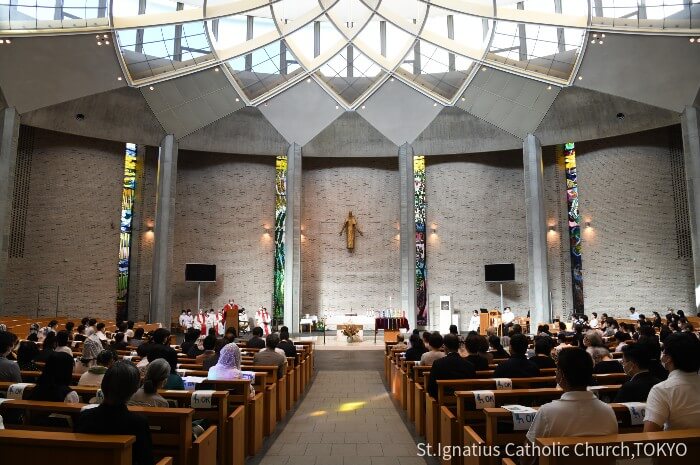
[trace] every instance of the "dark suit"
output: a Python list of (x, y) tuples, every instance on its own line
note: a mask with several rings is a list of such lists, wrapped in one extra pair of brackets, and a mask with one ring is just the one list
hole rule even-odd
[(295, 358), (297, 353), (296, 348), (294, 345), (294, 343), (288, 340), (279, 341), (278, 348), (284, 350), (286, 357)]
[(265, 339), (256, 336), (252, 336), (246, 343), (247, 348), (263, 349), (267, 346), (266, 345)]
[(535, 355), (528, 360), (533, 363), (541, 369), (546, 368), (556, 368), (556, 363), (551, 357), (547, 356)]
[(488, 360), (484, 357), (480, 355), (476, 354), (471, 354), (473, 355), (468, 355), (465, 359), (474, 365), (476, 371), (484, 371), (489, 370), (489, 365)]
[(537, 365), (529, 360), (523, 355), (513, 354), (510, 358), (500, 363), (494, 371), (494, 378), (519, 378), (536, 377), (540, 375), (540, 371)]
[(460, 356), (457, 352), (449, 352), (446, 356), (434, 361), (431, 367), (428, 388), (428, 393), (435, 398), (437, 398), (438, 387), (437, 380), (464, 379), (475, 378), (476, 372), (473, 364)]
[(654, 385), (660, 382), (659, 379), (649, 372), (642, 372), (633, 376), (631, 380), (624, 383), (617, 393), (613, 401), (617, 403), (622, 402), (646, 402), (649, 392)]

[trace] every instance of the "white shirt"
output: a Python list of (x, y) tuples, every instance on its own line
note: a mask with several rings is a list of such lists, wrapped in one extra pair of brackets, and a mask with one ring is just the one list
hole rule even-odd
[(589, 321), (589, 325), (590, 327), (595, 329), (599, 327), (599, 323), (597, 319), (598, 318), (593, 318)]
[(502, 315), (502, 322), (505, 324), (511, 323), (514, 320), (515, 316), (513, 312), (511, 311), (504, 311)]
[(56, 352), (63, 352), (71, 356), (72, 358), (73, 354), (73, 353), (70, 347), (66, 346), (60, 346), (55, 349)]
[(471, 317), (469, 325), (469, 331), (477, 331), (480, 325), (480, 315), (476, 315)]
[(569, 436), (573, 437), (586, 436), (596, 436), (614, 434), (618, 434), (618, 423), (614, 412), (611, 406), (597, 399), (593, 393), (588, 391), (571, 391), (563, 393), (559, 400), (555, 400), (540, 407), (530, 427), (526, 436), (530, 442), (534, 442), (536, 438)]
[(108, 339), (104, 332), (100, 331), (98, 331), (94, 334), (101, 340), (99, 341), (107, 341)]
[(663, 426), (665, 430), (692, 428), (700, 428), (700, 380), (700, 376), (696, 373), (689, 373), (676, 369), (669, 374), (668, 379), (652, 387), (647, 399), (645, 421), (650, 421)]
[(629, 315), (628, 319), (634, 320), (638, 320), (639, 319), (639, 315), (635, 310), (635, 312)]
[(179, 317), (179, 325), (182, 327), (186, 327), (186, 319), (187, 315), (183, 313)]

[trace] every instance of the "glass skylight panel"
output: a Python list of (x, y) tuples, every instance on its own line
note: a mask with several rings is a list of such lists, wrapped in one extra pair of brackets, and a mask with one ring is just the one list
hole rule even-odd
[(431, 6), (423, 30), (454, 41), (457, 45), (484, 51), (489, 39), (493, 21), (492, 20), (463, 14), (444, 9)]
[(327, 15), (336, 25), (343, 34), (350, 38), (356, 36), (373, 15), (373, 11), (368, 8), (359, 0), (339, 0), (336, 4), (327, 10)]
[(99, 0), (66, 0), (61, 4), (57, 4), (55, 0), (0, 0), (0, 29), (13, 30), (74, 28), (104, 26), (109, 25), (107, 3)]
[(693, 17), (693, 13), (700, 15), (698, 8), (700, 4), (699, 0), (593, 0), (591, 4), (592, 25), (604, 25), (617, 27), (650, 28), (688, 28), (700, 26)]
[(288, 22), (293, 21), (318, 8), (319, 6), (318, 0), (280, 0), (272, 5), (276, 20), (283, 24), (287, 24)]
[[(333, 25), (324, 16), (316, 20), (299, 29), (286, 37), (287, 43), (298, 57), (303, 57), (308, 63), (318, 56), (327, 53), (329, 49), (337, 48), (341, 40), (345, 40)], [(318, 42), (316, 42), (316, 34), (318, 34)]]
[[(496, 0), (497, 11), (501, 9), (518, 9), (541, 12), (551, 13), (555, 13), (555, 0), (525, 0), (521, 1), (513, 0)], [(569, 3), (586, 3), (586, 0), (568, 0)], [(567, 0), (563, 0), (562, 3), (567, 3)]]
[(534, 73), (569, 81), (579, 55), (585, 30), (580, 29), (562, 28), (551, 26), (515, 23), (503, 21), (498, 21), (487, 59)]
[(396, 71), (399, 75), (426, 90), (447, 100), (451, 100), (456, 97), (461, 88), (468, 78), (474, 64), (473, 60), (451, 52), (420, 39), (405, 58), (402, 64)]
[[(414, 41), (414, 37), (376, 14), (363, 29), (361, 33), (356, 37), (378, 55), (385, 56), (387, 59), (396, 63), (399, 59), (405, 55), (408, 46)], [(384, 31), (384, 46), (382, 46), (382, 31)]]
[(277, 29), (272, 18), (272, 14), (269, 5), (261, 8), (241, 14), (214, 19), (207, 21), (208, 26), (211, 38), (217, 50), (234, 47), (242, 44), (250, 40), (255, 39)]
[(205, 63), (213, 59), (202, 21), (177, 25), (170, 25), (117, 31), (117, 36), (121, 52), (130, 75), (135, 81), (152, 77)]
[(385, 76), (385, 72), (374, 62), (359, 51), (356, 47), (349, 45), (322, 66), (315, 74), (323, 81), (340, 97), (351, 106), (366, 92)]
[(285, 41), (279, 40), (247, 54), (228, 60), (227, 64), (234, 78), (242, 90), (250, 100), (254, 100), (272, 91), (303, 73), (303, 69), (289, 49)]
[(384, 11), (385, 9), (396, 15), (401, 17), (404, 21), (419, 25), (423, 23), (428, 8), (426, 4), (419, 0), (382, 0), (380, 6), (380, 10)]

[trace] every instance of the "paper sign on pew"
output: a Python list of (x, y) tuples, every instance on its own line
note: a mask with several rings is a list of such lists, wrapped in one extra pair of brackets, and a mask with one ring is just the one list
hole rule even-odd
[(476, 409), (479, 410), (486, 408), (491, 408), (495, 407), (495, 396), (492, 390), (476, 390), (472, 392), (474, 396)]
[(493, 378), (496, 383), (497, 390), (512, 390), (512, 388), (513, 384), (511, 379), (509, 378)]
[(24, 389), (32, 383), (17, 383), (9, 386), (7, 390), (7, 395), (5, 396), (9, 399), (13, 399), (22, 400)]
[(216, 391), (212, 390), (201, 390), (197, 391), (194, 391), (191, 396), (190, 406), (194, 409), (209, 409), (213, 408), (212, 397)]
[(638, 425), (643, 425), (644, 421), (646, 407), (646, 403), (636, 402), (627, 402), (621, 404), (624, 405), (628, 408), (630, 414), (631, 420), (631, 425), (635, 426)]
[(528, 430), (535, 417), (537, 411), (532, 408), (520, 405), (504, 405), (501, 407), (511, 412), (513, 420), (514, 430), (519, 431)]
[(206, 378), (205, 377), (185, 376), (183, 379), (185, 390), (192, 391), (196, 390), (195, 389), (196, 384), (202, 383)]

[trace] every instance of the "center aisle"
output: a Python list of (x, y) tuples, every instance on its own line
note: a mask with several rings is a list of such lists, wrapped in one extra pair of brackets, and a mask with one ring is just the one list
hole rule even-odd
[(425, 459), (417, 456), (416, 443), (390, 397), (380, 375), (382, 351), (344, 352), (327, 351), (322, 355), (316, 351), (316, 375), (304, 399), (259, 463), (265, 465), (426, 465)]

